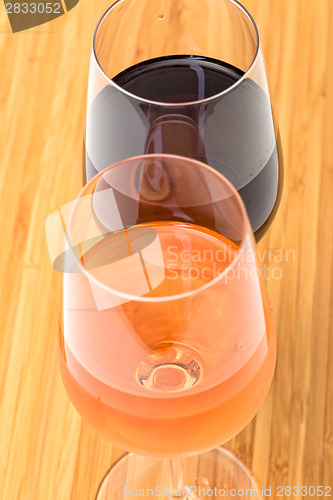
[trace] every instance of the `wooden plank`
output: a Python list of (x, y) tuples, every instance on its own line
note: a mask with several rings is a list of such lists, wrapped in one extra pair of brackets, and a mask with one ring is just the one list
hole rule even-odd
[[(0, 254), (1, 297), (0, 302), (0, 498), (15, 500), (92, 500), (106, 469), (123, 453), (101, 438), (81, 420), (69, 401), (61, 382), (57, 366), (56, 338), (61, 318), (61, 276), (53, 272), (49, 263), (44, 233), (44, 221), (52, 210), (73, 199), (81, 185), (81, 162), (91, 41), (94, 28), (100, 15), (108, 5), (108, 1), (90, 2), (82, 0), (70, 13), (43, 26), (13, 35), (3, 9), (0, 18), (0, 58), (2, 65), (0, 85), (1, 128), (0, 139), (0, 226), (2, 246)], [(264, 259), (269, 268), (267, 284), (275, 314), (278, 343), (278, 360), (275, 378), (268, 398), (254, 421), (226, 446), (252, 468), (261, 484), (275, 491), (277, 486), (332, 485), (333, 471), (333, 375), (331, 359), (333, 355), (332, 325), (333, 223), (333, 72), (331, 56), (333, 49), (333, 6), (331, 0), (243, 0), (258, 23), (273, 103), (279, 119), (285, 158), (285, 186), (280, 210), (268, 233), (259, 244), (259, 251), (270, 250), (273, 257), (282, 251), (284, 262)], [(274, 279), (275, 272), (282, 272), (282, 279)]]

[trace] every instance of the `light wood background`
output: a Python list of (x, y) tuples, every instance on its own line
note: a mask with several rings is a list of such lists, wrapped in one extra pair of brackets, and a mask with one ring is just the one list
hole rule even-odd
[[(0, 262), (1, 284), (0, 321), (0, 499), (12, 500), (92, 500), (107, 467), (122, 453), (103, 440), (83, 422), (70, 403), (61, 382), (57, 366), (56, 339), (61, 309), (61, 276), (52, 270), (47, 253), (44, 232), (44, 220), (51, 211), (74, 198), (81, 185), (81, 160), (88, 72), (93, 28), (109, 2), (105, 0), (82, 0), (70, 13), (43, 26), (13, 35), (1, 2), (0, 37), (0, 105), (1, 109), (0, 158), (1, 239)], [(267, 400), (254, 421), (227, 446), (251, 467), (262, 484), (274, 492), (277, 485), (333, 485), (333, 319), (332, 315), (333, 235), (333, 0), (244, 0), (259, 25), (271, 93), (281, 129), (285, 160), (285, 184), (282, 204), (274, 223), (260, 245), (260, 250), (283, 251), (289, 261), (270, 263), (268, 287), (275, 313), (278, 338), (278, 362), (275, 378)]]

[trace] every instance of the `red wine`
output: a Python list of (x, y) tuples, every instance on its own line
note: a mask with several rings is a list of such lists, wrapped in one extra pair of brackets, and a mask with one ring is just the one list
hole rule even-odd
[(227, 89), (243, 76), (244, 72), (226, 63), (216, 60), (194, 56), (170, 56), (163, 58), (158, 58), (138, 64), (118, 74), (113, 81), (126, 90), (142, 98), (160, 102), (175, 103), (193, 102), (211, 97)]
[(88, 110), (86, 145), (86, 177), (89, 181), (97, 172), (118, 161), (141, 154), (166, 153), (191, 157), (207, 163), (227, 177), (234, 185), (243, 199), (257, 240), (265, 233), (273, 218), (278, 207), (282, 186), (282, 159), (278, 140), (275, 136), (269, 99), (265, 92), (249, 78), (242, 79), (244, 72), (226, 63), (217, 60), (195, 56), (170, 56), (146, 61), (129, 68), (113, 78), (114, 82), (127, 92), (121, 92), (117, 86), (108, 85), (99, 93)]

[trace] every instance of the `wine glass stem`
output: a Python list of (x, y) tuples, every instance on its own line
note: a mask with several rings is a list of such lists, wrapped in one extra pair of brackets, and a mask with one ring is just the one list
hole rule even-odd
[(175, 457), (169, 459), (169, 465), (171, 484), (171, 488), (175, 494), (172, 498), (182, 499), (186, 499), (186, 494), (184, 497), (184, 493), (183, 473), (181, 463), (179, 458)]

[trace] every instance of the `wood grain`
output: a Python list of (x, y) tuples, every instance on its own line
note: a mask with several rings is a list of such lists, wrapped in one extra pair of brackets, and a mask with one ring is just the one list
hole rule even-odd
[[(103, 440), (82, 421), (69, 402), (58, 373), (56, 351), (56, 337), (61, 315), (61, 276), (53, 271), (49, 262), (44, 233), (44, 220), (54, 209), (73, 199), (81, 186), (81, 160), (88, 72), (93, 28), (109, 2), (82, 0), (69, 14), (40, 27), (13, 35), (2, 5), (0, 24), (0, 56), (1, 64), (0, 95), (1, 117), (0, 150), (0, 223), (1, 239), (0, 266), (1, 286), (0, 319), (0, 498), (14, 500), (92, 500), (107, 468), (123, 453)], [(284, 262), (268, 262), (268, 253), (264, 259), (269, 268), (267, 284), (274, 310), (278, 337), (278, 360), (275, 378), (267, 400), (254, 421), (227, 446), (251, 467), (262, 485), (276, 491), (276, 485), (333, 485), (333, 321), (332, 287), (333, 267), (333, 0), (244, 0), (259, 26), (271, 93), (281, 130), (285, 161), (285, 185), (281, 207), (275, 221), (259, 247), (259, 251), (283, 252)]]

